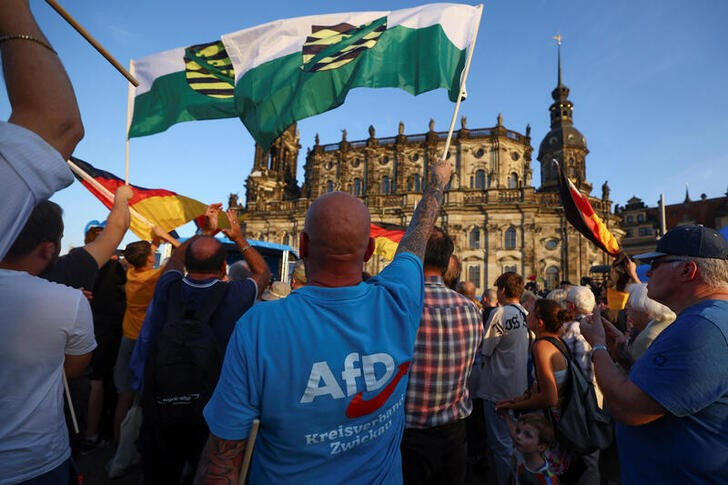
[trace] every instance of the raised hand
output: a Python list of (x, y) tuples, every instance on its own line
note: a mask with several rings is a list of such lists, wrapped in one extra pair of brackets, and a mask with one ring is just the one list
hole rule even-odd
[(204, 214), (205, 218), (205, 225), (202, 229), (202, 233), (206, 235), (213, 235), (218, 229), (218, 220), (219, 214), (222, 209), (222, 203), (213, 203), (208, 206)]
[(231, 240), (236, 242), (243, 238), (242, 230), (236, 216), (236, 212), (232, 209), (228, 209), (225, 213), (228, 219), (230, 225), (230, 229), (223, 229), (222, 232)]

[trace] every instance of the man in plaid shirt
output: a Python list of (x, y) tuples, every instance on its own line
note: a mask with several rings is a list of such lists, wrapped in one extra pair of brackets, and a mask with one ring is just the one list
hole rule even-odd
[(424, 259), (425, 288), (423, 313), (415, 344), (405, 402), (406, 417), (404, 434), (401, 445), (404, 483), (464, 483), (466, 466), (466, 429), (464, 419), (471, 413), (472, 403), (466, 384), (478, 348), (483, 336), (480, 312), (472, 301), (444, 285), (443, 276), (454, 248), (453, 240), (440, 229), (434, 228), (427, 243)]

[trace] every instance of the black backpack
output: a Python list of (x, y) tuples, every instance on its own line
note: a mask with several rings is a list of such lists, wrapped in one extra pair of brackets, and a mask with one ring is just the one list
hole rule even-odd
[(227, 290), (227, 283), (218, 282), (211, 287), (206, 297), (196, 309), (188, 309), (182, 298), (182, 288), (183, 282), (179, 281), (169, 286), (167, 319), (156, 342), (152, 347), (145, 368), (144, 402), (146, 411), (153, 415), (155, 424), (161, 427), (187, 425), (201, 422), (203, 409), (211, 397), (220, 375), (224, 352), (208, 322), (220, 304)]
[(536, 340), (546, 340), (555, 345), (567, 360), (568, 378), (565, 396), (561, 405), (561, 415), (559, 420), (555, 425), (556, 437), (560, 444), (577, 455), (582, 455), (607, 448), (611, 444), (613, 437), (613, 424), (611, 416), (606, 412), (599, 408), (594, 388), (591, 382), (587, 381), (578, 363), (574, 361), (569, 350), (562, 340), (551, 337), (543, 337)]

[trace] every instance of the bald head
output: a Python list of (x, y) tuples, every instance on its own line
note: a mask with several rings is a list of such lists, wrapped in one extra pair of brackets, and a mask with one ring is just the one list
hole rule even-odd
[(332, 192), (323, 195), (314, 201), (308, 210), (305, 221), (304, 231), (308, 239), (308, 258), (313, 259), (345, 258), (352, 257), (363, 259), (369, 241), (370, 223), (369, 211), (361, 201), (349, 194), (342, 192)]
[(474, 300), (476, 292), (476, 288), (475, 284), (470, 281), (461, 281), (457, 286), (457, 292)]
[(222, 271), (225, 260), (225, 250), (221, 243), (213, 237), (209, 236), (203, 236), (194, 240), (188, 247), (185, 256), (185, 265), (189, 273), (214, 273)]

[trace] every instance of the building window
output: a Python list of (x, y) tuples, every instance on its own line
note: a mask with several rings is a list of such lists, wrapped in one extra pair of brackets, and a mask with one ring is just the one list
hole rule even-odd
[(412, 177), (411, 180), (410, 191), (419, 192), (422, 190), (421, 177), (419, 173), (415, 173)]
[(485, 171), (481, 169), (480, 169), (475, 172), (474, 188), (478, 189), (482, 189), (481, 190), (486, 188), (486, 180)]
[(361, 196), (362, 188), (361, 179), (359, 178), (355, 178), (353, 182), (353, 195), (358, 197)]
[(638, 214), (637, 217), (637, 222), (640, 223), (644, 222), (644, 214)]
[(503, 268), (503, 272), (517, 272), (517, 265), (504, 265)]
[(628, 215), (626, 218), (626, 222), (630, 224), (633, 223), (634, 219), (632, 215)]
[(487, 175), (487, 187), (491, 187), (493, 183), (494, 177), (492, 173)]
[(554, 266), (549, 266), (545, 271), (544, 279), (545, 281), (545, 289), (550, 291), (557, 288), (559, 284), (559, 269)]
[(651, 228), (641, 227), (638, 231), (639, 236), (647, 236), (652, 235), (652, 230)]
[(332, 192), (334, 189), (334, 185), (333, 181), (329, 180), (326, 184), (326, 191), (328, 192)]
[(518, 174), (514, 172), (509, 175), (507, 183), (507, 187), (511, 189), (519, 187), (518, 186)]
[(390, 177), (386, 175), (382, 177), (381, 186), (381, 194), (389, 194), (391, 189), (390, 182)]
[(480, 247), (480, 232), (478, 228), (474, 228), (470, 231), (469, 238), (469, 248), (472, 249), (479, 249)]
[(516, 249), (516, 229), (513, 227), (509, 227), (505, 233), (505, 239), (504, 243), (505, 249)]
[(472, 282), (476, 287), (480, 287), (480, 265), (471, 265), (468, 269), (468, 281)]
[(282, 241), (283, 245), (290, 245), (290, 236), (287, 232), (285, 235), (284, 233), (283, 239)]
[(626, 232), (626, 237), (633, 237), (633, 229), (627, 229)]

